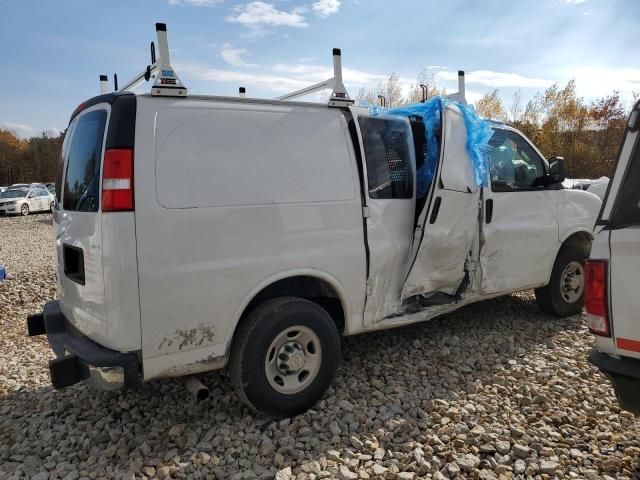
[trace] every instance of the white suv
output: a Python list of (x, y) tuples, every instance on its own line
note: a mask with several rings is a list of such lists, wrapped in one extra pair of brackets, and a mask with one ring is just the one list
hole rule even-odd
[(630, 115), (620, 153), (597, 224), (600, 230), (594, 242), (592, 252), (586, 266), (587, 280), (586, 301), (587, 319), (590, 330), (596, 336), (597, 346), (589, 356), (589, 360), (601, 369), (613, 383), (620, 405), (625, 409), (640, 415), (640, 286), (638, 282), (640, 270), (640, 103), (638, 101)]

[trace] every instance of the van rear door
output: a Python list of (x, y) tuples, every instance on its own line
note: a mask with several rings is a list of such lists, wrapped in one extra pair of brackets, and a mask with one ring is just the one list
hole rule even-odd
[[(123, 148), (125, 142), (132, 153), (134, 133), (133, 128), (135, 120), (135, 96), (109, 94), (90, 100), (79, 113), (74, 113), (64, 140), (56, 185), (56, 207), (54, 213), (57, 258), (58, 296), (61, 309), (67, 319), (82, 333), (102, 345), (120, 351), (136, 350), (140, 348), (139, 309), (135, 237), (134, 211), (103, 212), (102, 177), (105, 154), (110, 148)], [(131, 130), (123, 135), (122, 128)]]
[(607, 193), (597, 225), (602, 225), (609, 234), (610, 255), (609, 274), (610, 318), (611, 332), (615, 339), (615, 348), (620, 355), (640, 358), (640, 292), (637, 277), (640, 267), (640, 190), (638, 186), (640, 182), (640, 103), (638, 101), (631, 116), (617, 165)]
[(474, 268), (477, 261), (479, 228), (479, 209), (481, 189), (477, 184), (467, 148), (467, 135), (462, 113), (455, 105), (448, 105), (443, 109), (442, 118), (441, 153), (437, 170), (428, 203), (419, 216), (414, 245), (414, 259), (402, 291), (402, 300), (420, 294), (431, 294), (442, 293), (448, 295), (453, 301), (473, 278), (467, 276), (467, 271)]
[(84, 111), (72, 120), (67, 132), (62, 151), (63, 171), (62, 183), (58, 182), (58, 205), (54, 221), (56, 225), (56, 247), (58, 259), (58, 295), (63, 313), (76, 328), (100, 342), (105, 341), (108, 337), (105, 313), (104, 282), (103, 278), (101, 216), (99, 200), (100, 188), (100, 174), (106, 130), (110, 109), (109, 104), (98, 104)]

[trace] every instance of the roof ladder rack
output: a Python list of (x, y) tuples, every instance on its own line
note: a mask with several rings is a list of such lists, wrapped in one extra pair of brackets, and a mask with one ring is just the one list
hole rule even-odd
[[(155, 78), (151, 91), (152, 96), (165, 96), (186, 97), (188, 93), (186, 87), (182, 83), (170, 63), (166, 24), (162, 23), (156, 23), (157, 42), (159, 55), (156, 60), (156, 52), (154, 42), (151, 43), (151, 64), (147, 66), (145, 70), (131, 79), (131, 80), (115, 91), (121, 92), (132, 90), (145, 81)], [(101, 77), (101, 90), (106, 87), (106, 80), (103, 87), (102, 75)]]
[(462, 70), (458, 70), (458, 92), (453, 93), (447, 96), (446, 98), (459, 102), (465, 105), (467, 104), (466, 98), (465, 83), (465, 72)]
[(337, 48), (333, 48), (333, 62), (334, 76), (327, 80), (293, 92), (277, 97), (278, 100), (290, 100), (298, 97), (317, 92), (330, 88), (332, 89), (332, 93), (329, 99), (328, 105), (334, 107), (343, 107), (351, 105), (355, 102), (350, 98), (342, 81), (341, 50)]
[(100, 88), (100, 93), (103, 94), (107, 94), (108, 92), (108, 76), (106, 75), (101, 75), (99, 76)]

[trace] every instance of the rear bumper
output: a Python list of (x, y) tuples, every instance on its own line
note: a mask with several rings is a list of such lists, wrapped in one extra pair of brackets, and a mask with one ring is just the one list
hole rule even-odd
[(112, 390), (124, 387), (137, 387), (141, 382), (141, 370), (138, 352), (118, 352), (100, 345), (78, 331), (66, 318), (60, 308), (58, 301), (51, 301), (46, 304), (42, 313), (34, 315), (30, 315), (27, 319), (28, 335), (33, 336), (46, 334), (49, 343), (57, 358), (49, 362), (50, 373), (53, 386), (58, 389), (86, 380), (98, 389), (107, 390)]
[(591, 352), (588, 358), (589, 362), (597, 367), (609, 378), (613, 385), (616, 395), (620, 407), (637, 415), (640, 415), (640, 360), (628, 358), (616, 358), (609, 355), (605, 354), (594, 348)]

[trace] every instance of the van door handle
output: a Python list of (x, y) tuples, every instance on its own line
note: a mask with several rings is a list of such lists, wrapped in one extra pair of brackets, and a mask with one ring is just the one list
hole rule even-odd
[(438, 215), (442, 200), (441, 197), (436, 197), (434, 204), (433, 209), (430, 216), (429, 223), (433, 225), (436, 221)]
[(493, 200), (491, 199), (487, 199), (486, 201), (485, 214), (485, 221), (487, 224), (491, 223), (492, 219), (493, 211)]

